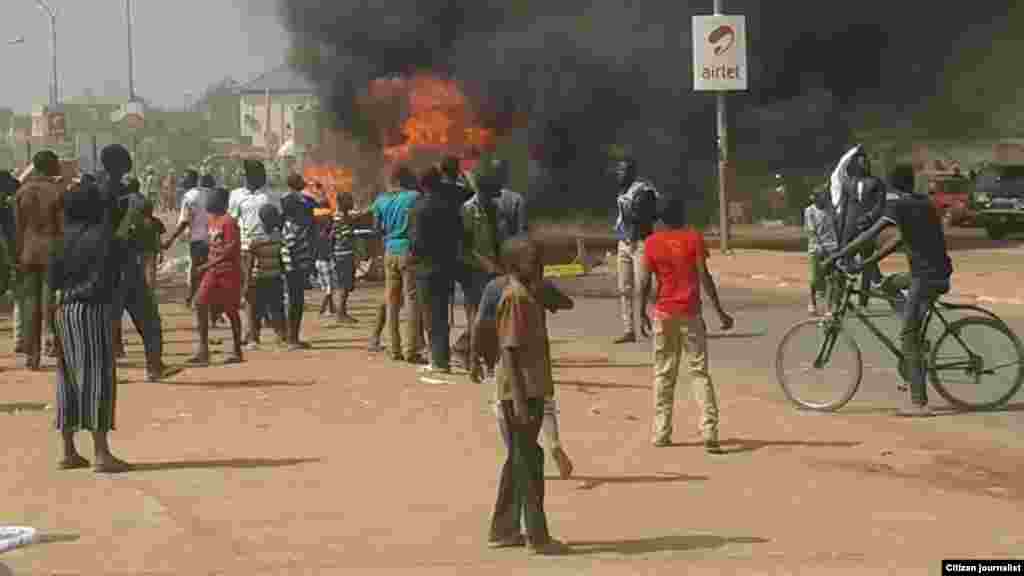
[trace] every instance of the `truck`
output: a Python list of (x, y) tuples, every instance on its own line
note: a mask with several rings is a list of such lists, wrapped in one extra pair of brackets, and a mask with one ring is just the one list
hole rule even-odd
[(981, 168), (976, 176), (973, 202), (978, 225), (984, 228), (991, 239), (1000, 240), (1011, 234), (1024, 232), (1024, 164), (1010, 164), (992, 163)]

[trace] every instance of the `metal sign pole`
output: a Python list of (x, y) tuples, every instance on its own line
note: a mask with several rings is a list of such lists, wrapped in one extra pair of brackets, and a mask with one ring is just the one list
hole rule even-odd
[[(729, 147), (728, 136), (727, 102), (725, 91), (720, 91), (716, 94), (717, 110), (717, 129), (719, 202), (720, 218), (720, 247), (723, 254), (730, 254), (729, 241), (728, 186)], [(724, 11), (723, 0), (714, 0), (714, 15), (722, 15)]]

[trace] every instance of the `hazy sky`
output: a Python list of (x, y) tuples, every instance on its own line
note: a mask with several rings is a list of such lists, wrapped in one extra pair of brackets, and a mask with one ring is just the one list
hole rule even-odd
[[(186, 91), (199, 93), (209, 84), (228, 75), (243, 82), (283, 63), (288, 43), (287, 35), (277, 20), (275, 0), (133, 0), (134, 24), (135, 81), (137, 94), (157, 104), (178, 107), (183, 105)], [(89, 87), (99, 96), (127, 94), (128, 78), (125, 0), (47, 0), (57, 10), (58, 70), (62, 98), (80, 95)], [(4, 70), (4, 80), (0, 85), (0, 106), (27, 113), (34, 104), (45, 104), (48, 99), (51, 68), (48, 19), (33, 0), (0, 0), (0, 69)], [(7, 41), (20, 36), (25, 38), (25, 44), (9, 46)]]

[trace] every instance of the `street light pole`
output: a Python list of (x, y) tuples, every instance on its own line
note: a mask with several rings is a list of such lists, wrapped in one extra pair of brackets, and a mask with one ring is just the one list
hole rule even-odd
[(43, 0), (36, 0), (37, 5), (49, 16), (51, 36), (51, 56), (52, 60), (50, 102), (51, 107), (56, 107), (59, 102), (58, 67), (57, 64), (57, 42), (56, 11)]
[[(728, 200), (729, 154), (727, 104), (725, 91), (720, 91), (716, 93), (717, 109), (718, 181), (719, 187), (720, 231), (720, 247), (723, 254), (730, 254), (729, 241), (730, 232), (729, 227)], [(723, 4), (724, 0), (714, 0), (714, 15), (722, 15), (724, 11)]]
[(128, 72), (129, 94), (129, 101), (134, 102), (136, 97), (134, 79), (134, 64), (133, 41), (133, 33), (132, 0), (125, 0), (125, 9), (127, 26), (128, 54)]

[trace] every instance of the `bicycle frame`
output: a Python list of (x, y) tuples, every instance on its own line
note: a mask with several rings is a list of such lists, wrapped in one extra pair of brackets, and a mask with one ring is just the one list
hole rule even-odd
[[(835, 342), (836, 328), (841, 325), (847, 314), (852, 313), (884, 346), (901, 364), (906, 359), (900, 346), (871, 320), (871, 316), (858, 309), (851, 309), (853, 298), (862, 295), (863, 291), (857, 287), (858, 276), (854, 275), (844, 275), (830, 278), (830, 288), (839, 290), (838, 297), (834, 300), (830, 297), (829, 302), (838, 302), (838, 308), (832, 312), (832, 317), (828, 320), (831, 324), (826, 340), (815, 361), (814, 366), (820, 369), (828, 361)], [(990, 311), (975, 306), (950, 304), (936, 300), (931, 303), (922, 320), (920, 335), (921, 350), (926, 351), (928, 346), (927, 335), (928, 329), (933, 320), (937, 318), (942, 325), (944, 332), (948, 332), (950, 324), (940, 310), (972, 310), (1001, 322), (1003, 321)], [(884, 300), (891, 305), (901, 302), (889, 294), (879, 291), (869, 290), (867, 296)], [(959, 333), (950, 333), (970, 356), (969, 367), (974, 366), (976, 355), (960, 337)], [(930, 370), (958, 368), (963, 363), (959, 362), (948, 365), (925, 367)]]

